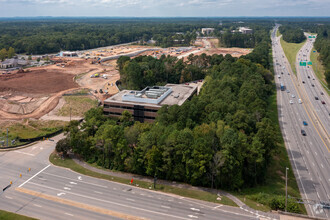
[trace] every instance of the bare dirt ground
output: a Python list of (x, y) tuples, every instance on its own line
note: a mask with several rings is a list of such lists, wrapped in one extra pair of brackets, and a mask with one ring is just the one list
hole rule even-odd
[[(0, 120), (18, 120), (28, 118), (51, 118), (56, 116), (53, 114), (49, 114), (58, 104), (63, 94), (82, 88), (90, 89), (93, 95), (98, 99), (102, 101), (119, 91), (114, 83), (121, 78), (116, 67), (116, 60), (107, 61), (101, 64), (97, 63), (93, 64), (92, 59), (78, 58), (71, 58), (54, 58), (55, 64), (46, 66), (29, 68), (22, 73), (13, 72), (13, 74), (7, 75), (0, 75)], [(188, 47), (158, 48), (154, 51), (148, 51), (139, 55), (150, 55), (158, 58), (162, 55), (166, 55), (176, 56), (180, 58), (186, 57), (191, 53), (198, 55), (205, 53), (208, 55), (217, 54), (230, 54), (236, 57), (250, 53), (252, 50), (237, 48), (216, 48), (218, 43), (216, 39), (204, 40), (206, 39), (197, 40), (194, 47)], [(83, 57), (94, 56), (103, 57), (128, 53), (152, 47), (148, 46), (144, 46), (131, 45), (127, 46), (119, 46), (108, 49), (100, 50), (96, 50), (84, 52)], [(99, 76), (95, 78), (90, 77), (95, 74)], [(60, 104), (63, 106), (63, 100)], [(102, 88), (102, 93), (99, 92)]]

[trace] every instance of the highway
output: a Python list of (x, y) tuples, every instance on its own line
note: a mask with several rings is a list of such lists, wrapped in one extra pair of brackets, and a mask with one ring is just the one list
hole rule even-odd
[[(237, 207), (233, 207), (191, 199), (179, 196), (157, 192), (136, 187), (81, 175), (70, 170), (50, 165), (48, 158), (50, 153), (54, 150), (55, 144), (62, 136), (54, 137), (55, 141), (44, 141), (30, 147), (18, 150), (5, 152), (0, 152), (0, 186), (4, 188), (13, 180), (12, 186), (3, 192), (1, 192), (0, 199), (0, 207), (5, 210), (41, 219), (153, 219), (232, 219), (236, 220), (245, 219), (259, 219), (261, 216), (256, 213), (251, 213)], [(22, 178), (18, 177), (22, 173)]]
[[(311, 216), (330, 218), (330, 211), (316, 204), (321, 201), (330, 202), (330, 171), (329, 173), (330, 156), (328, 150), (329, 146), (327, 142), (325, 133), (321, 130), (319, 121), (316, 120), (314, 114), (316, 112), (313, 105), (309, 101), (309, 97), (303, 89), (297, 78), (293, 73), (284, 53), (280, 43), (280, 37), (276, 37), (276, 31), (278, 27), (277, 25), (272, 34), (273, 59), (275, 74), (275, 78), (277, 90), (277, 100), (280, 126), (285, 143), (292, 166), (303, 199), (305, 199), (307, 212)], [(285, 87), (284, 91), (281, 91), (280, 86), (281, 82)], [(306, 136), (302, 136), (302, 130), (306, 131)], [(308, 125), (302, 124), (304, 120)]]

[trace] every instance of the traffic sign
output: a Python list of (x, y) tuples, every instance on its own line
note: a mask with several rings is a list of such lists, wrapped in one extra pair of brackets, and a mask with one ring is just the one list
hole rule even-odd
[(312, 65), (312, 62), (310, 61), (306, 64), (311, 65)]
[(300, 66), (306, 66), (306, 62), (300, 62)]

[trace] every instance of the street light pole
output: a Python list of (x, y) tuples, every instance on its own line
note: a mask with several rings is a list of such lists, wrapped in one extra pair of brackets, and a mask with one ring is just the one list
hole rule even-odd
[(285, 212), (287, 212), (287, 173), (289, 169), (290, 168), (286, 167), (286, 192), (285, 205)]

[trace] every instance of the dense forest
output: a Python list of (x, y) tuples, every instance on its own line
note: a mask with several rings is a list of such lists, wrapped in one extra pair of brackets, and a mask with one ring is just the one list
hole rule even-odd
[(303, 29), (298, 27), (294, 27), (290, 25), (283, 25), (279, 27), (279, 30), (282, 35), (283, 40), (290, 43), (299, 43), (303, 42), (306, 38), (304, 34)]

